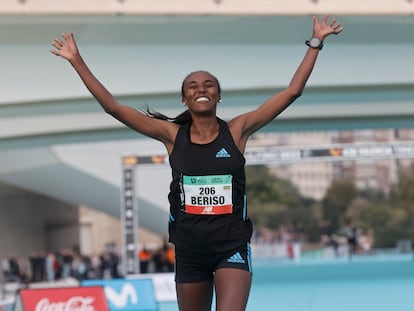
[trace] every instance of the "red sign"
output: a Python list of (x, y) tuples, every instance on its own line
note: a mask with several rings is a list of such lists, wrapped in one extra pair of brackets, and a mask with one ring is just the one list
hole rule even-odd
[(37, 289), (23, 289), (19, 291), (19, 300), (15, 306), (21, 305), (21, 310), (24, 311), (108, 311), (109, 309), (105, 298), (104, 289), (100, 286), (93, 287), (77, 287), (59, 288)]

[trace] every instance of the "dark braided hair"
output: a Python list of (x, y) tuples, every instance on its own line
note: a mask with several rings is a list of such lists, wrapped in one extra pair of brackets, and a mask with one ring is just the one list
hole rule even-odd
[(181, 125), (191, 122), (192, 120), (190, 112), (188, 109), (173, 118), (167, 116), (159, 112), (154, 110), (150, 110), (147, 105), (146, 111), (145, 109), (144, 113), (148, 116), (157, 119), (168, 121)]

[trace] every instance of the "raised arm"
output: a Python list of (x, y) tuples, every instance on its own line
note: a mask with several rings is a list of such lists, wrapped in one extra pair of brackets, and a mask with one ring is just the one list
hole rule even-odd
[[(287, 88), (277, 93), (260, 106), (255, 110), (239, 116), (229, 122), (229, 126), (235, 139), (236, 143), (243, 152), (245, 144), (249, 136), (272, 120), (298, 98), (302, 93), (306, 83), (314, 67), (320, 48), (315, 48), (309, 47), (302, 61), (296, 71)], [(315, 15), (313, 18), (313, 31), (312, 38), (317, 38), (323, 42), (328, 35), (340, 33), (343, 29), (342, 24), (337, 23), (335, 18), (329, 20), (329, 16), (324, 16), (321, 22)]]
[(61, 38), (55, 38), (52, 44), (54, 48), (50, 50), (52, 54), (59, 56), (69, 61), (87, 88), (106, 112), (114, 117), (129, 127), (143, 134), (161, 141), (165, 144), (169, 151), (172, 146), (177, 129), (177, 125), (169, 122), (149, 117), (143, 113), (131, 107), (120, 104), (114, 97), (94, 75), (83, 60), (76, 43), (73, 33), (63, 33)]

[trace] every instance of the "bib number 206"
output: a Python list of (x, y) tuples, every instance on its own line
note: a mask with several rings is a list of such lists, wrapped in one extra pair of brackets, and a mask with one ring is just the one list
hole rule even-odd
[(216, 192), (215, 187), (199, 187), (199, 195), (214, 195)]

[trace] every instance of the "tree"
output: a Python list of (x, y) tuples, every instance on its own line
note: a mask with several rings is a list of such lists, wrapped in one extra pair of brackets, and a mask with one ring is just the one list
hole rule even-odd
[(413, 192), (414, 186), (414, 164), (408, 173), (404, 173), (400, 174), (399, 185), (398, 183), (397, 194), (398, 205), (402, 208), (407, 211), (408, 214), (414, 217), (414, 190)]
[(282, 224), (292, 223), (295, 225), (299, 224), (303, 225), (306, 235), (313, 240), (317, 240), (316, 233), (318, 230), (318, 224), (311, 207), (313, 202), (303, 199), (295, 186), (288, 181), (279, 178), (270, 172), (269, 168), (265, 166), (246, 166), (246, 173), (247, 185), (246, 189), (249, 207), (249, 216), (252, 220), (256, 228), (266, 228), (278, 230)]
[(414, 245), (414, 190), (413, 192), (414, 186), (414, 165), (412, 165), (410, 170), (406, 173), (401, 173), (400, 176), (399, 181), (396, 192), (397, 201), (397, 205), (406, 212), (406, 216), (405, 231), (406, 238), (411, 239)]
[(323, 218), (331, 220), (332, 228), (334, 231), (338, 230), (343, 223), (344, 217), (349, 207), (358, 194), (357, 190), (353, 182), (349, 180), (338, 180), (333, 182), (327, 190), (326, 194), (322, 200), (322, 210)]
[(260, 165), (256, 166), (246, 166), (247, 191), (250, 202), (258, 202), (262, 203), (277, 202), (282, 205), (297, 206), (301, 204), (301, 197), (298, 191), (289, 181), (280, 179), (269, 171), (267, 166)]

